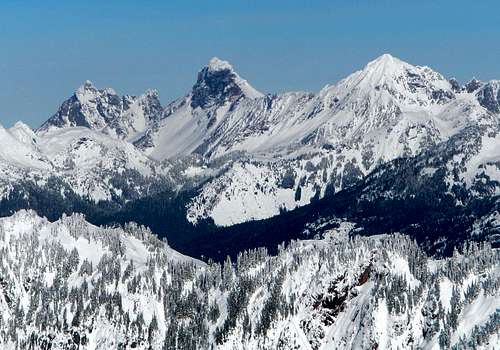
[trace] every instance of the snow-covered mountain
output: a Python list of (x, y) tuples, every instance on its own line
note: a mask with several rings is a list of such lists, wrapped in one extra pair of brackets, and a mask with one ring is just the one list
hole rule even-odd
[(141, 96), (119, 96), (111, 87), (99, 91), (90, 81), (86, 81), (72, 96), (63, 103), (57, 112), (44, 123), (38, 131), (39, 133), (56, 128), (84, 127), (103, 132), (113, 137), (124, 139), (132, 139), (143, 132), (150, 126), (159, 119), (162, 110), (157, 91), (149, 90)]
[(204, 145), (211, 135), (220, 125), (225, 123), (227, 113), (241, 102), (262, 98), (263, 94), (256, 90), (237, 74), (228, 62), (213, 58), (198, 74), (197, 81), (188, 95), (175, 101), (166, 107), (160, 120), (139, 139), (134, 143), (139, 147), (156, 159), (160, 160), (195, 153), (205, 154), (210, 150), (204, 149)]
[(413, 241), (401, 235), (348, 238), (354, 225), (343, 221), (337, 229), (323, 232), (322, 238), (311, 241), (294, 241), (275, 256), (269, 256), (264, 248), (244, 252), (233, 262), (205, 264), (177, 253), (143, 227), (133, 224), (122, 229), (98, 227), (88, 224), (82, 215), (69, 216), (52, 223), (30, 211), (22, 211), (0, 220), (0, 347), (7, 350), (22, 349), (83, 349), (94, 350), (135, 349), (392, 349), (410, 348), (429, 349), (495, 349), (500, 341), (500, 253), (488, 245), (470, 244), (449, 258), (438, 260), (427, 257)]

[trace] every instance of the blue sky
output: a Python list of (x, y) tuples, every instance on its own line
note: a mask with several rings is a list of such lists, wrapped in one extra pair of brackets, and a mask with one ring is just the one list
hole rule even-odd
[(500, 4), (496, 1), (361, 1), (283, 1), (225, 1), (191, 0), (177, 1), (93, 1), (21, 1), (1, 0), (0, 9), (0, 124), (8, 126), (21, 119), (36, 128), (56, 110), (60, 103), (88, 78), (98, 87), (112, 87), (119, 93), (139, 94), (148, 88), (158, 88), (163, 104), (185, 94), (193, 84), (198, 70), (214, 56), (229, 60), (240, 74), (262, 92), (277, 92), (291, 90), (318, 90), (327, 83), (333, 83), (365, 65), (370, 60), (386, 52), (414, 64), (427, 65), (446, 75), (465, 82), (474, 76), (484, 80), (500, 78)]

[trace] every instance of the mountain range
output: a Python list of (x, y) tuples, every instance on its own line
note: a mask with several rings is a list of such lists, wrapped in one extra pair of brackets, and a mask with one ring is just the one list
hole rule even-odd
[[(0, 212), (6, 215), (23, 208), (32, 208), (55, 221), (63, 213), (81, 212), (98, 225), (137, 220), (169, 239), (174, 246), (190, 254), (188, 242), (201, 231), (231, 231), (231, 227), (263, 221), (328, 198), (327, 206), (345, 191), (356, 191), (349, 211), (366, 230), (366, 213), (361, 212), (359, 203), (391, 201), (386, 210), (393, 210), (397, 200), (415, 199), (426, 193), (429, 197), (418, 204), (421, 211), (435, 210), (433, 200), (444, 201), (455, 221), (461, 221), (454, 236), (473, 236), (474, 227), (498, 216), (498, 196), (500, 192), (500, 83), (496, 81), (482, 82), (474, 79), (463, 85), (426, 67), (412, 65), (386, 53), (334, 85), (327, 85), (317, 93), (295, 92), (263, 95), (237, 74), (228, 62), (215, 58), (200, 70), (190, 93), (162, 107), (156, 90), (149, 90), (140, 96), (120, 96), (111, 88), (99, 90), (88, 80), (38, 129), (34, 130), (19, 121), (11, 129), (0, 128), (0, 186), (2, 190)], [(148, 213), (139, 215), (131, 209), (147, 201), (167, 208), (153, 217)], [(413, 231), (423, 222), (409, 222), (404, 225), (393, 223), (392, 231)], [(164, 226), (174, 218), (183, 228), (179, 234)], [(487, 236), (494, 242), (498, 239), (493, 228)], [(47, 208), (46, 201), (59, 204)], [(441, 241), (445, 233), (432, 238)], [(334, 215), (348, 216), (344, 210)], [(266, 232), (274, 230), (263, 223)]]

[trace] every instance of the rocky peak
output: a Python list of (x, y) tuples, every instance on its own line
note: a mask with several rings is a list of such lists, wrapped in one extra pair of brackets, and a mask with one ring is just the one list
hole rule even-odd
[(92, 81), (88, 80), (87, 80), (76, 90), (79, 91), (97, 91), (97, 89), (94, 85)]
[(206, 68), (211, 71), (214, 72), (218, 71), (229, 70), (234, 72), (232, 65), (227, 61), (222, 60), (216, 57), (213, 57), (209, 62)]
[(256, 98), (264, 96), (256, 90), (236, 73), (230, 63), (214, 57), (210, 61), (198, 74), (197, 80), (192, 90), (191, 107), (195, 108), (199, 107), (204, 108), (210, 107), (216, 105), (221, 105), (228, 101), (233, 101), (242, 97), (251, 98)]

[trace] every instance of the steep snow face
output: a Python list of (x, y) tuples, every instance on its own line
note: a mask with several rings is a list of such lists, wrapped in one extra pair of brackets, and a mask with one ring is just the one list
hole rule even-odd
[(109, 88), (99, 91), (90, 81), (86, 81), (82, 86), (78, 88), (74, 95), (64, 102), (57, 112), (43, 124), (37, 133), (42, 133), (54, 128), (76, 127), (80, 126), (101, 131), (122, 139), (132, 139), (159, 118), (162, 108), (156, 91), (150, 90), (138, 97), (126, 95), (118, 96), (114, 90)]
[[(384, 168), (374, 168), (384, 162), (372, 163), (373, 152), (380, 152), (372, 145), (356, 149), (348, 147), (317, 150), (295, 157), (284, 157), (279, 159), (265, 158), (242, 158), (232, 163), (226, 172), (204, 185), (199, 195), (192, 199), (188, 206), (187, 219), (196, 224), (201, 219), (212, 218), (217, 225), (228, 226), (250, 220), (263, 219), (279, 214), (284, 210), (291, 210), (364, 181), (366, 193), (373, 193), (376, 199), (384, 193), (391, 198), (398, 197), (403, 198), (414, 190), (416, 183), (425, 188), (425, 179), (436, 181), (428, 190), (433, 189), (438, 182), (452, 194), (458, 189), (463, 189), (462, 195), (456, 197), (457, 203), (461, 203), (464, 194), (471, 198), (479, 196), (497, 196), (500, 192), (500, 136), (500, 126), (480, 125), (466, 128), (444, 141), (431, 145), (413, 158), (411, 153), (403, 154), (413, 170), (408, 173), (402, 171), (400, 177), (392, 178), (399, 172), (392, 167)], [(382, 182), (376, 181), (376, 186), (372, 189), (367, 175), (398, 184), (397, 188), (392, 188), (386, 193), (387, 188)], [(397, 139), (392, 143), (389, 138), (385, 150), (394, 152), (394, 147), (398, 146)], [(392, 153), (394, 157), (398, 157), (397, 153)]]
[(498, 343), (500, 252), (488, 245), (468, 245), (464, 252), (442, 261), (428, 258), (412, 240), (399, 235), (348, 238), (354, 225), (342, 222), (338, 229), (324, 232), (323, 239), (293, 242), (271, 257), (262, 249), (244, 252), (235, 263), (206, 264), (175, 252), (144, 228), (131, 223), (122, 229), (101, 228), (88, 224), (81, 215), (72, 215), (51, 223), (32, 212), (21, 211), (10, 217), (0, 219), (0, 348), (8, 350), (34, 348), (59, 350), (82, 347), (89, 350), (140, 349), (301, 349), (330, 349), (463, 348), (494, 349)]

